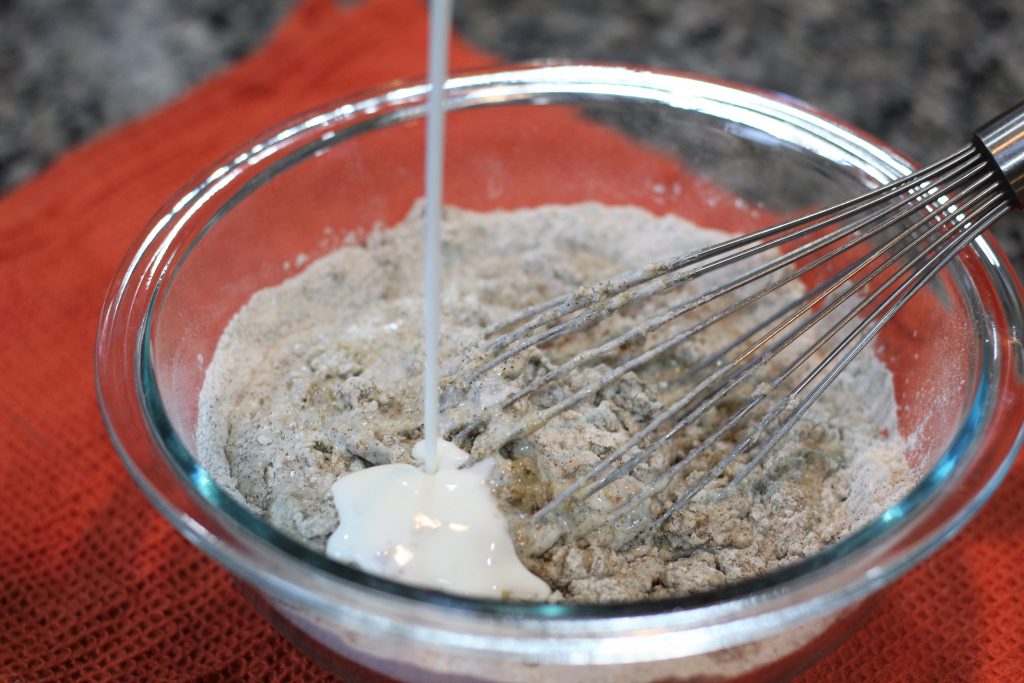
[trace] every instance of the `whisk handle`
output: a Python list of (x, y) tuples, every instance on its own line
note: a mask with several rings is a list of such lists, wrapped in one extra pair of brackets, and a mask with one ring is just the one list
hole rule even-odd
[(1024, 208), (1024, 100), (974, 131), (974, 143), (997, 167), (1006, 188), (1016, 203), (1018, 209)]

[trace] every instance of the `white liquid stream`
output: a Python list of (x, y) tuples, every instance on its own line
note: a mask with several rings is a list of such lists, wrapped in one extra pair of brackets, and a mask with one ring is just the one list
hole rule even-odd
[(425, 182), (426, 206), (424, 252), (424, 439), (413, 448), (413, 456), (423, 463), (422, 469), (404, 464), (379, 465), (339, 478), (331, 488), (339, 518), (339, 527), (328, 539), (326, 553), (335, 560), (354, 563), (364, 570), (415, 585), (474, 597), (493, 598), (544, 599), (551, 594), (548, 585), (525, 568), (517, 557), (505, 519), (492, 496), (488, 479), (493, 463), (487, 459), (465, 469), (459, 469), (471, 457), (455, 445), (439, 439), (440, 229), (443, 195), (444, 141), (444, 84), (447, 77), (452, 0), (431, 0), (428, 65), (430, 89), (427, 96)]
[(429, 474), (438, 470), (436, 446), (439, 434), (439, 376), (438, 365), (440, 326), (439, 318), (440, 286), (439, 268), (440, 228), (443, 197), (445, 112), (444, 107), (444, 85), (447, 77), (452, 9), (452, 0), (431, 0), (429, 8), (429, 42), (428, 69), (429, 87), (426, 116), (425, 192), (426, 198), (424, 254), (424, 328), (425, 356), (424, 379), (424, 441), (426, 445), (424, 468)]

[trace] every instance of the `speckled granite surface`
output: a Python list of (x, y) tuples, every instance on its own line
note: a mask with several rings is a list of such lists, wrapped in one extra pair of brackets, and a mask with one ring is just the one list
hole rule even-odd
[[(462, 36), (508, 59), (550, 56), (637, 63), (686, 70), (785, 92), (858, 126), (925, 162), (961, 143), (971, 128), (1024, 96), (1024, 3), (1019, 0), (865, 0), (861, 2), (806, 0), (456, 0), (456, 21)], [(68, 147), (160, 104), (259, 44), (292, 4), (291, 0), (92, 0), (0, 0), (0, 192), (29, 178)], [(1024, 220), (1016, 216), (999, 227), (999, 237), (1024, 273)]]

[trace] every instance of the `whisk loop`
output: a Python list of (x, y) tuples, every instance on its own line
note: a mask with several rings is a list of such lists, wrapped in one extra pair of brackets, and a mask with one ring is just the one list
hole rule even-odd
[[(799, 282), (811, 282), (807, 291), (764, 316), (753, 316), (748, 328), (689, 368), (682, 380), (693, 387), (654, 415), (637, 433), (604, 457), (532, 516), (538, 523), (572, 500), (584, 501), (647, 462), (726, 399), (740, 384), (757, 385), (705, 439), (646, 480), (643, 489), (603, 517), (604, 522), (618, 520), (659, 494), (736, 429), (747, 429), (734, 445), (636, 534), (661, 525), (732, 468), (734, 472), (715, 494), (722, 497), (758, 467), (827, 388), (903, 306), (961, 250), (1011, 210), (1019, 209), (1024, 191), (1024, 107), (1024, 102), (975, 132), (974, 142), (932, 165), (840, 204), (690, 253), (650, 264), (528, 308), (488, 329), (480, 363), (454, 379), (464, 387), (528, 350), (597, 326), (622, 309), (680, 289), (716, 272), (721, 275), (704, 291), (657, 309), (639, 324), (585, 350), (541, 374), (494, 407), (469, 416), (448, 430), (465, 440), (498, 412), (541, 390), (571, 378), (576, 370), (609, 361), (598, 378), (568, 391), (548, 407), (515, 420), (500, 433), (503, 443), (526, 437), (562, 413), (725, 320), (770, 304), (773, 293), (790, 290)], [(697, 316), (627, 359), (614, 359), (685, 316)]]

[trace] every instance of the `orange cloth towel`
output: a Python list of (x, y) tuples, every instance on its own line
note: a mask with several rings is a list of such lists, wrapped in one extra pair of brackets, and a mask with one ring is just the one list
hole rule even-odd
[[(152, 213), (182, 184), (235, 145), (297, 112), (363, 88), (425, 71), (425, 4), (416, 0), (371, 0), (348, 8), (325, 0), (311, 0), (299, 6), (265, 48), (168, 107), (71, 152), (39, 178), (0, 200), (0, 502), (5, 507), (0, 544), (0, 680), (328, 680), (326, 676), (275, 633), (241, 596), (229, 575), (176, 534), (135, 488), (106, 438), (93, 389), (92, 342), (104, 291), (117, 264)], [(1024, 681), (1024, 467), (1018, 465), (985, 510), (943, 551), (898, 583), (861, 631), (799, 681)], [(485, 65), (494, 61), (455, 40), (453, 68)]]

